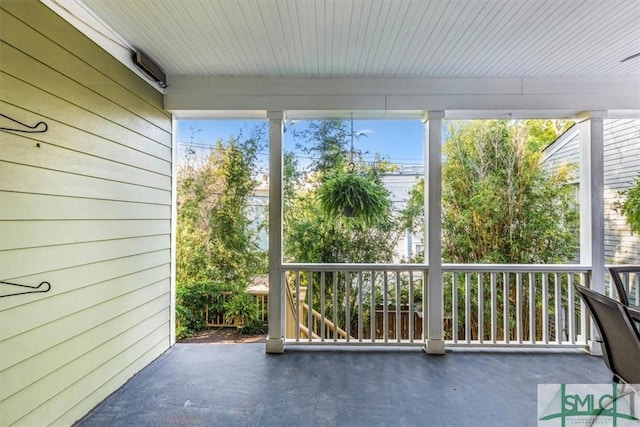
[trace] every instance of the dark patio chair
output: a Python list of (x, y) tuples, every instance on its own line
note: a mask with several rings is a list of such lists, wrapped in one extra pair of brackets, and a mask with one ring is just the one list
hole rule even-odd
[(640, 384), (640, 333), (633, 324), (632, 318), (627, 307), (617, 301), (579, 285), (574, 285), (589, 309), (602, 340), (603, 359), (612, 373), (614, 383), (623, 382), (629, 384)]
[(630, 304), (629, 297), (626, 290), (622, 280), (622, 274), (629, 273), (634, 273), (640, 276), (640, 265), (635, 265), (633, 266), (625, 266), (609, 267), (609, 270), (614, 283), (619, 300), (623, 305), (629, 306)]

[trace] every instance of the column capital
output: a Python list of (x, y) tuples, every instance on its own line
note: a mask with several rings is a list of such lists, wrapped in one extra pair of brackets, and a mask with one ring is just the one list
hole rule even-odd
[(444, 119), (445, 115), (445, 111), (443, 110), (428, 110), (430, 111), (425, 111), (423, 112), (422, 121), (426, 122), (430, 119)]
[(583, 111), (577, 114), (576, 117), (576, 122), (580, 122), (594, 118), (598, 118), (603, 119), (607, 118), (608, 112), (609, 111), (603, 110), (594, 110), (592, 111)]
[(273, 119), (277, 120), (278, 119), (283, 120), (284, 118), (284, 111), (267, 111), (267, 113), (266, 114), (268, 119)]

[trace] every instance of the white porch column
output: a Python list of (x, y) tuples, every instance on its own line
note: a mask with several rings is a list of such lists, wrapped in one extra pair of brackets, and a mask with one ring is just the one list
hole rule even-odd
[(285, 304), (282, 270), (282, 232), (282, 206), (283, 180), (282, 176), (283, 166), (283, 135), (284, 113), (280, 111), (268, 111), (267, 115), (269, 122), (269, 249), (269, 284), (268, 317), (268, 337), (266, 343), (266, 353), (284, 353), (284, 326)]
[[(580, 263), (592, 267), (591, 282), (591, 288), (600, 293), (604, 293), (605, 273), (604, 216), (604, 143), (603, 122), (606, 112), (600, 111), (592, 111), (587, 114), (584, 120), (579, 123), (580, 143)], [(599, 345), (590, 340), (589, 347), (594, 354), (602, 354)], [(591, 337), (595, 339), (596, 329), (591, 325)]]
[(441, 172), (442, 123), (444, 116), (444, 111), (429, 111), (424, 120), (425, 134), (424, 148), (425, 160), (425, 261), (428, 265), (428, 273), (426, 295), (424, 304), (427, 308), (426, 319), (426, 336), (425, 351), (429, 354), (445, 354), (443, 335), (443, 311), (442, 302), (443, 298), (441, 244), (441, 188), (442, 184)]

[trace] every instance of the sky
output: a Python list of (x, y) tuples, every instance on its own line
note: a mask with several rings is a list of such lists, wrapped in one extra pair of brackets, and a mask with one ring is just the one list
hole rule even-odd
[[(354, 148), (370, 153), (364, 158), (371, 161), (375, 153), (379, 153), (392, 163), (400, 165), (422, 165), (424, 161), (423, 140), (423, 126), (420, 120), (354, 120), (354, 133), (361, 135), (354, 140)], [(237, 136), (243, 129), (245, 134), (257, 123), (266, 123), (266, 120), (179, 120), (177, 126), (177, 136), (179, 145), (183, 147), (190, 145), (199, 148), (210, 146), (220, 139), (225, 140), (232, 136)], [(289, 151), (294, 149), (294, 143), (290, 133), (285, 132), (284, 149)], [(296, 129), (304, 129), (308, 121), (298, 119), (295, 123)], [(290, 126), (288, 120), (285, 125)]]

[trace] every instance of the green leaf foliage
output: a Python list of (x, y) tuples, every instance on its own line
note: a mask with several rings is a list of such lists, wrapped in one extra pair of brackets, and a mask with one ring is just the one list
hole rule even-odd
[[(578, 213), (576, 209), (575, 191), (570, 182), (571, 165), (550, 174), (541, 169), (539, 148), (547, 145), (558, 135), (547, 130), (551, 127), (535, 120), (532, 125), (526, 122), (512, 123), (505, 121), (473, 121), (453, 123), (447, 132), (449, 136), (443, 146), (442, 191), (442, 228), (443, 258), (444, 262), (463, 263), (560, 263), (571, 260), (577, 248), (578, 238)], [(412, 229), (424, 228), (424, 219), (421, 211), (424, 201), (424, 184), (420, 181), (411, 194), (410, 201), (403, 214)]]
[(193, 282), (209, 280), (213, 281), (242, 279), (247, 281), (261, 264), (256, 241), (256, 229), (247, 214), (248, 206), (257, 183), (253, 178), (256, 167), (256, 153), (261, 144), (259, 139), (250, 138), (245, 140), (237, 138), (231, 138), (225, 143), (218, 141), (206, 158), (188, 162), (180, 167), (178, 173), (177, 275), (178, 286)]
[(365, 226), (386, 221), (390, 216), (391, 206), (388, 190), (372, 177), (339, 171), (323, 182), (317, 190), (321, 206), (327, 215), (336, 217), (343, 215), (352, 217), (354, 222), (358, 222)]
[(640, 174), (638, 174), (633, 185), (626, 190), (620, 193), (620, 195), (624, 200), (616, 202), (616, 206), (626, 218), (629, 225), (630, 225), (632, 232), (640, 233)]
[[(396, 242), (404, 229), (398, 218), (391, 214), (389, 195), (376, 171), (393, 169), (380, 158), (375, 166), (364, 164), (360, 150), (349, 153), (350, 134), (347, 130), (347, 122), (332, 120), (311, 122), (303, 131), (294, 135), (298, 146), (304, 153), (312, 155), (313, 159), (306, 169), (294, 161), (290, 154), (285, 153), (284, 196), (284, 237), (285, 259), (289, 262), (390, 262)], [(344, 217), (344, 206), (352, 208), (355, 217)], [(353, 172), (346, 172), (345, 167), (352, 159), (355, 165)]]

